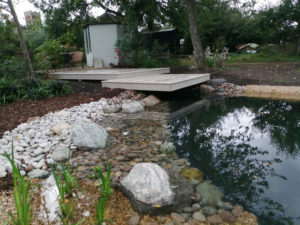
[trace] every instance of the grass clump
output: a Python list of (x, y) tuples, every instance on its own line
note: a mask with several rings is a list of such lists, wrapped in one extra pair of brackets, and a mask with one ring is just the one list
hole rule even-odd
[(21, 175), (19, 167), (16, 165), (14, 160), (13, 145), (12, 147), (12, 156), (10, 157), (7, 153), (3, 154), (4, 158), (5, 156), (9, 161), (12, 167), (13, 178), (14, 188), (14, 200), (16, 208), (16, 215), (15, 215), (11, 212), (9, 212), (10, 219), (9, 223), (13, 225), (29, 225), (31, 224), (32, 214), (32, 209), (30, 205), (32, 197), (31, 190), (31, 186), (32, 186), (30, 181), (26, 179)]
[(71, 169), (70, 164), (68, 159), (68, 161), (67, 166), (61, 165), (62, 169), (61, 175), (59, 172), (58, 173), (55, 165), (52, 165), (52, 170), (55, 182), (59, 192), (59, 202), (60, 212), (59, 216), (61, 220), (64, 225), (71, 224), (71, 225), (75, 224), (79, 224), (83, 222), (84, 221), (81, 221), (77, 223), (73, 223), (72, 221), (73, 219), (73, 215), (74, 207), (72, 203), (68, 198), (72, 196), (72, 191), (73, 193), (74, 189), (80, 190), (76, 177), (71, 175)]
[(101, 188), (101, 193), (99, 201), (96, 206), (96, 216), (95, 221), (96, 219), (96, 225), (102, 225), (103, 222), (105, 222), (105, 217), (104, 215), (105, 211), (105, 207), (108, 200), (113, 190), (112, 189), (110, 186), (111, 167), (111, 162), (107, 167), (107, 173), (105, 177), (104, 175), (101, 168), (97, 168), (96, 171), (96, 175), (100, 178), (102, 183)]

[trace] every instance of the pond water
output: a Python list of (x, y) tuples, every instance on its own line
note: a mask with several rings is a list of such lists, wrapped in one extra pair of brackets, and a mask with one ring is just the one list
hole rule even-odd
[(173, 140), (180, 156), (188, 158), (193, 166), (202, 170), (208, 179), (212, 180), (223, 192), (226, 200), (243, 205), (245, 209), (254, 213), (259, 218), (259, 224), (267, 225), (292, 224), (300, 224), (300, 103), (277, 101), (240, 97), (238, 98), (230, 98), (214, 101), (208, 106), (193, 112), (169, 124)]

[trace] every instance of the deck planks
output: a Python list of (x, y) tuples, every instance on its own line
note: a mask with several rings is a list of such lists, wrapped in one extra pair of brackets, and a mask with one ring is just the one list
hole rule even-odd
[(180, 89), (199, 84), (205, 82), (210, 79), (210, 74), (152, 74), (151, 76), (147, 75), (135, 76), (128, 77), (111, 80), (103, 81), (102, 84), (103, 87), (114, 88), (128, 89), (133, 90), (154, 91), (171, 92)]

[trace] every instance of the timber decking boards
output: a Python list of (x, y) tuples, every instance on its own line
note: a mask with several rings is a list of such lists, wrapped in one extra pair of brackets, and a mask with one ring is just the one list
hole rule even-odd
[(145, 75), (160, 74), (169, 73), (171, 69), (167, 68), (158, 68), (150, 69), (140, 68), (137, 68), (133, 69), (110, 69), (88, 70), (83, 70), (65, 71), (55, 72), (50, 74), (50, 76), (56, 79), (67, 80), (108, 80), (115, 79), (132, 76), (140, 76)]
[(210, 74), (156, 74), (146, 75), (142, 74), (144, 75), (127, 77), (111, 80), (101, 82), (103, 87), (114, 88), (128, 89), (132, 90), (155, 91), (162, 91), (169, 92), (173, 91), (205, 82), (210, 79)]

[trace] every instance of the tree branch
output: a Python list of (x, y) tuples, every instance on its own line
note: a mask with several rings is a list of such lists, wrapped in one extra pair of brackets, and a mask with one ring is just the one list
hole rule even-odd
[(119, 12), (113, 10), (104, 5), (101, 1), (102, 0), (97, 0), (94, 2), (107, 12), (110, 13), (111, 13), (117, 16), (123, 17), (123, 15)]

